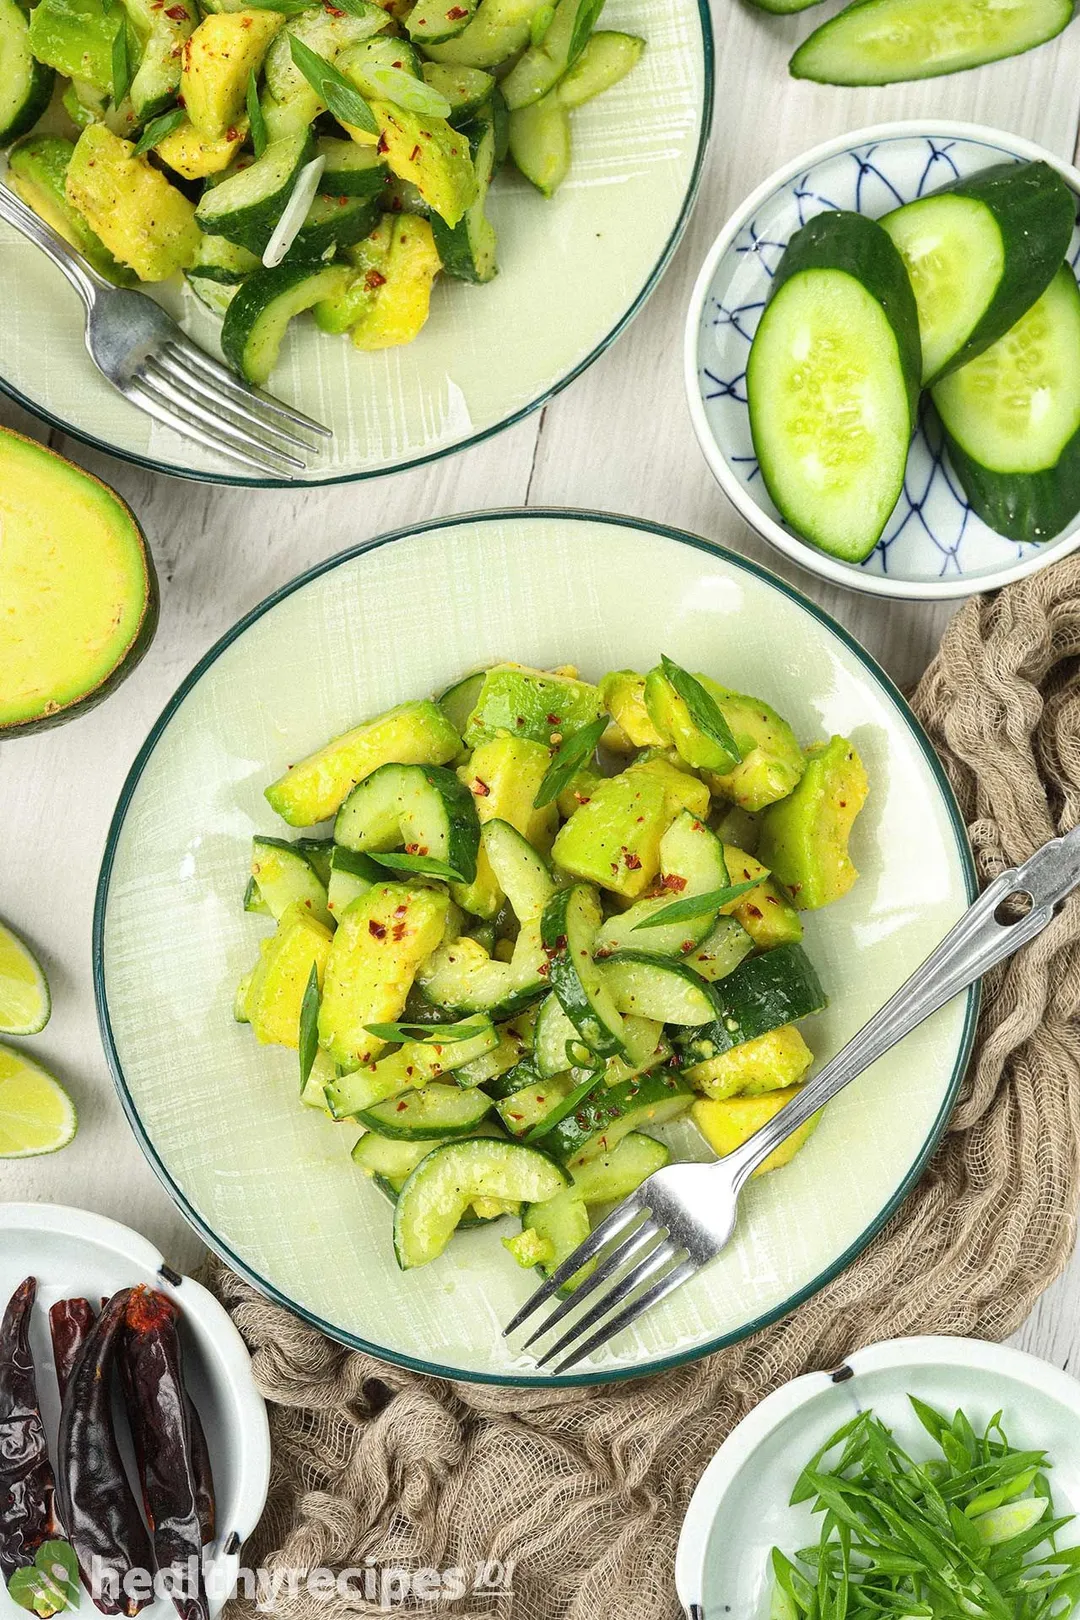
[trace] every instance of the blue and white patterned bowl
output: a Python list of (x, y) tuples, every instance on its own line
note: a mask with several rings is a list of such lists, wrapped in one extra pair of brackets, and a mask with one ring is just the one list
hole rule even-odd
[[(1080, 519), (1050, 543), (1023, 545), (995, 534), (975, 516), (947, 459), (931, 412), (922, 411), (910, 454), (903, 493), (877, 547), (861, 566), (834, 559), (798, 537), (780, 517), (763, 484), (751, 437), (745, 382), (749, 350), (777, 266), (790, 237), (806, 221), (829, 208), (853, 209), (872, 218), (1001, 161), (1045, 160), (1080, 194), (1080, 173), (1040, 147), (1012, 135), (975, 125), (945, 122), (932, 125), (899, 123), (876, 126), (814, 148), (764, 182), (729, 220), (706, 258), (692, 295), (685, 335), (685, 378), (694, 430), (715, 477), (736, 508), (758, 533), (805, 568), (859, 591), (908, 598), (951, 598), (999, 588), (1080, 546)], [(1071, 251), (1074, 269), (1080, 256), (1080, 234), (1075, 234)]]

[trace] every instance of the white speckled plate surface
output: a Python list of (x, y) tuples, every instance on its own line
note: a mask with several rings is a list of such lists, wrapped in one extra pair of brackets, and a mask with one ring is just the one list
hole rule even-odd
[[(573, 114), (573, 163), (555, 198), (547, 201), (509, 165), (492, 186), (488, 211), (498, 233), (500, 273), (486, 287), (438, 277), (429, 322), (413, 344), (376, 353), (360, 353), (345, 336), (322, 335), (308, 316), (292, 324), (271, 390), (333, 428), (334, 443), (308, 481), (318, 483), (385, 474), (475, 443), (541, 404), (595, 358), (639, 307), (665, 267), (687, 217), (702, 162), (712, 106), (712, 41), (706, 0), (608, 0), (603, 25), (645, 36), (648, 48), (628, 79)], [(83, 348), (83, 311), (79, 297), (37, 249), (0, 223), (0, 272), (6, 296), (0, 331), (0, 384), (30, 409), (101, 448), (167, 472), (233, 483), (274, 483), (245, 477), (234, 465), (165, 428), (122, 399), (95, 371)], [(159, 296), (199, 342), (216, 352), (220, 323), (185, 287), (169, 284)]]
[[(784, 523), (763, 485), (751, 437), (745, 382), (748, 356), (773, 275), (790, 237), (807, 221), (827, 209), (851, 209), (875, 218), (960, 178), (1001, 162), (1043, 160), (1059, 169), (1074, 190), (1080, 190), (1080, 174), (1043, 149), (1010, 135), (972, 125), (888, 124), (833, 141), (804, 155), (768, 180), (732, 215), (706, 260), (690, 303), (685, 344), (686, 387), (698, 440), (724, 492), (759, 533), (805, 567), (857, 590), (909, 597), (959, 596), (995, 588), (1080, 545), (1080, 516), (1061, 537), (1040, 545), (1023, 545), (993, 533), (971, 510), (944, 451), (940, 427), (923, 398), (903, 491), (878, 545), (862, 565), (845, 564), (803, 541)], [(1080, 254), (1080, 234), (1070, 250), (1074, 267)]]
[[(771, 1590), (770, 1553), (775, 1544), (790, 1554), (817, 1541), (821, 1525), (806, 1503), (792, 1508), (788, 1499), (801, 1469), (840, 1426), (869, 1408), (894, 1432), (900, 1445), (918, 1460), (932, 1457), (935, 1448), (914, 1414), (907, 1396), (913, 1394), (949, 1416), (962, 1407), (980, 1434), (999, 1411), (1009, 1440), (1021, 1449), (1048, 1450), (1053, 1466), (1050, 1477), (1057, 1511), (1065, 1515), (1080, 1510), (1080, 1385), (1072, 1376), (1016, 1349), (969, 1339), (926, 1336), (880, 1343), (850, 1355), (838, 1379), (829, 1371), (814, 1372), (782, 1386), (758, 1405), (729, 1436), (701, 1478), (684, 1522), (676, 1560), (676, 1586), (687, 1613), (715, 1620), (728, 1615), (739, 1620), (768, 1620)], [(1062, 1532), (1059, 1545), (1070, 1548), (1078, 1541), (1075, 1523)]]
[[(349, 1163), (355, 1132), (298, 1106), (295, 1053), (260, 1046), (231, 1016), (232, 995), (267, 926), (241, 909), (253, 832), (280, 830), (261, 793), (286, 765), (362, 718), (403, 699), (441, 690), (460, 671), (505, 656), (542, 667), (572, 660), (591, 679), (614, 667), (650, 668), (662, 652), (773, 702), (806, 741), (839, 731), (855, 739), (873, 784), (852, 848), (863, 878), (844, 902), (807, 918), (806, 943), (833, 1000), (805, 1029), (818, 1057), (831, 1055), (923, 959), (964, 909), (973, 891), (970, 857), (955, 805), (926, 740), (900, 697), (864, 652), (819, 609), (753, 565), (684, 534), (599, 515), (528, 511), (450, 520), (387, 538), (322, 566), (250, 614), (190, 675), (151, 734), (126, 785), (105, 852), (95, 927), (95, 971), (102, 1028), (122, 1098), (151, 1162), (211, 1244), (257, 1283), (341, 1338), (423, 1369), (473, 1379), (536, 1380), (530, 1360), (508, 1348), (499, 1329), (535, 1284), (501, 1249), (499, 1228), (461, 1234), (431, 1266), (402, 1275), (392, 1256), (390, 1211), (382, 1194)], [(746, 1333), (822, 1285), (876, 1230), (923, 1164), (951, 1106), (970, 1046), (975, 993), (946, 1008), (833, 1104), (814, 1139), (790, 1168), (754, 1183), (745, 1199), (737, 1238), (720, 1260), (582, 1367), (582, 1378), (622, 1377), (688, 1358)], [(700, 1136), (683, 1123), (678, 1141), (707, 1158)]]

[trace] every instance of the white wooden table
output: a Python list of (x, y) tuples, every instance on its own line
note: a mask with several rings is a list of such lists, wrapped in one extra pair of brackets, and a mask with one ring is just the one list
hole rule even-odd
[[(933, 654), (950, 610), (865, 598), (820, 584), (765, 548), (726, 505), (698, 452), (689, 424), (681, 382), (681, 334), (688, 295), (704, 252), (730, 212), (772, 170), (815, 143), (879, 121), (927, 116), (967, 119), (1004, 128), (1068, 157), (1075, 151), (1080, 117), (1080, 23), (1055, 42), (1025, 57), (966, 75), (885, 89), (852, 91), (796, 83), (786, 74), (789, 52), (807, 30), (807, 18), (768, 18), (736, 0), (713, 0), (717, 50), (716, 122), (701, 193), (681, 250), (646, 308), (612, 349), (548, 408), (477, 448), (399, 477), (317, 491), (233, 491), (147, 474), (50, 433), (48, 441), (113, 484), (130, 501), (152, 541), (163, 593), (160, 630), (149, 656), (116, 696), (75, 725), (0, 745), (0, 910), (40, 951), (53, 988), (54, 1014), (32, 1051), (70, 1085), (82, 1123), (75, 1144), (54, 1158), (0, 1165), (0, 1199), (49, 1200), (101, 1211), (143, 1231), (179, 1269), (197, 1263), (201, 1245), (156, 1182), (122, 1116), (101, 1049), (93, 1005), (90, 938), (94, 888), (109, 819), (126, 772), (147, 731), (186, 671), (237, 618), (299, 571), (358, 541), (418, 519), (504, 505), (571, 505), (633, 514), (685, 527), (765, 562), (816, 598), (856, 634), (902, 686), (913, 682)], [(1070, 1273), (1048, 1292), (1019, 1337), (1020, 1343), (1064, 1368), (1080, 1335), (1080, 1262), (1077, 1257)], [(0, 396), (0, 421), (41, 438), (47, 430)]]

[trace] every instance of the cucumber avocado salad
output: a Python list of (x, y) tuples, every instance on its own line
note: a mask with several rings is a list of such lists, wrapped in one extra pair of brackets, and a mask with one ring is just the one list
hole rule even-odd
[(874, 551), (901, 493), (922, 390), (940, 420), (951, 465), (976, 515), (995, 532), (1018, 542), (1043, 542), (1062, 532), (1080, 512), (1080, 290), (1068, 260), (1077, 200), (1063, 178), (1045, 162), (996, 165), (874, 219), (848, 211), (823, 212), (795, 233), (781, 258), (750, 353), (746, 386), (753, 443), (768, 492), (784, 519), (801, 538), (843, 560), (859, 564)]
[[(376, 350), (412, 342), (427, 318), (437, 273), (476, 283), (490, 282), (497, 270), (496, 232), (486, 212), (486, 193), (507, 158), (546, 198), (552, 196), (570, 169), (572, 111), (625, 77), (645, 49), (640, 37), (595, 28), (604, 0), (384, 0), (247, 0), (40, 0), (27, 15), (18, 0), (0, 0), (0, 146), (10, 146), (8, 180), (21, 197), (105, 276), (120, 283), (163, 282), (181, 273), (202, 302), (222, 317), (223, 354), (250, 383), (263, 384), (272, 373), (290, 320), (309, 310), (323, 333), (350, 334), (357, 349)], [(34, 131), (59, 87), (71, 137)]]
[[(551, 1271), (588, 1233), (593, 1208), (623, 1198), (672, 1157), (653, 1129), (687, 1114), (716, 1154), (728, 1154), (793, 1098), (814, 1060), (798, 1025), (826, 1005), (826, 995), (802, 943), (802, 914), (841, 899), (857, 879), (847, 843), (869, 785), (855, 747), (839, 736), (804, 747), (773, 707), (664, 660), (646, 675), (621, 669), (590, 685), (569, 667), (546, 671), (504, 662), (463, 677), (435, 700), (408, 701), (352, 729), (291, 767), (265, 790), (269, 804), (298, 837), (256, 836), (244, 907), (275, 922), (237, 993), (234, 1014), (261, 1041), (298, 1050), (301, 1102), (361, 1131), (351, 1157), (391, 1201), (396, 1261), (405, 1270), (434, 1260), (458, 1229), (513, 1216), (519, 1227), (503, 1241), (518, 1263)], [(762, 1169), (786, 1165), (813, 1125), (792, 1136)]]
[[(839, 13), (818, 27), (797, 50), (790, 61), (791, 76), (841, 86), (881, 85), (953, 74), (1024, 53), (1058, 36), (1074, 16), (1074, 0), (958, 0), (852, 0)], [(821, 0), (751, 0), (759, 9), (776, 14), (789, 14), (815, 7)]]

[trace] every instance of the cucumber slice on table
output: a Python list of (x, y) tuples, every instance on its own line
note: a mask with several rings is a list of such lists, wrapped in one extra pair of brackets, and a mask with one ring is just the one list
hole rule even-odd
[(472, 795), (452, 770), (439, 766), (385, 764), (374, 771), (352, 791), (337, 814), (334, 836), (339, 845), (362, 852), (389, 852), (404, 845), (406, 853), (441, 861), (466, 883), (474, 880), (481, 832)]
[(716, 1010), (713, 1020), (694, 1029), (675, 1032), (674, 1039), (688, 1068), (714, 1058), (743, 1043), (825, 1009), (827, 998), (812, 964), (800, 945), (781, 946), (760, 956), (747, 959), (735, 971), (710, 987)]
[(258, 386), (267, 381), (276, 365), (289, 321), (322, 300), (342, 293), (350, 277), (347, 267), (333, 265), (317, 268), (309, 264), (283, 263), (272, 268), (261, 268), (246, 278), (227, 307), (219, 340), (225, 357), (246, 380)]
[(33, 128), (49, 104), (55, 80), (54, 70), (36, 60), (31, 50), (30, 29), (27, 16), (15, 0), (0, 0), (0, 146), (5, 146)]
[(818, 216), (793, 236), (779, 265), (749, 356), (747, 386), (753, 441), (768, 492), (794, 531), (826, 552), (850, 562), (861, 562), (874, 550), (902, 489), (921, 376), (921, 354), (916, 303), (903, 261), (886, 232), (877, 223), (855, 213), (836, 211)]
[(549, 960), (549, 981), (564, 1011), (577, 1029), (586, 1047), (599, 1059), (626, 1054), (626, 1040), (622, 1015), (617, 1007), (600, 964), (594, 961), (592, 952), (602, 913), (594, 890), (582, 883), (554, 893), (545, 908), (541, 922), (542, 941)]
[(397, 1200), (394, 1219), (394, 1245), (398, 1265), (404, 1270), (428, 1263), (442, 1253), (466, 1209), (476, 1198), (537, 1203), (553, 1198), (568, 1182), (567, 1173), (546, 1154), (523, 1144), (482, 1138), (473, 1138), (445, 1144), (426, 1156), (408, 1178)]
[(1063, 265), (1042, 297), (1003, 338), (967, 365), (936, 385), (932, 395), (948, 436), (950, 457), (975, 513), (995, 531), (1017, 541), (1045, 541), (1066, 528), (1080, 510), (1080, 290), (1070, 266)]
[(901, 253), (915, 292), (923, 357), (923, 386), (928, 386), (978, 355), (1006, 333), (1044, 292), (1069, 251), (1077, 201), (1063, 178), (1046, 163), (1000, 164), (887, 214), (880, 222)]
[(837, 85), (879, 85), (949, 74), (1017, 55), (1056, 37), (1073, 18), (1073, 0), (941, 0), (857, 0), (812, 33), (790, 60), (791, 75)]

